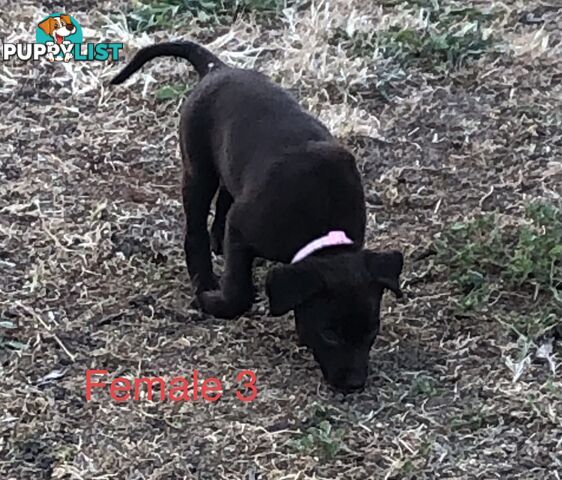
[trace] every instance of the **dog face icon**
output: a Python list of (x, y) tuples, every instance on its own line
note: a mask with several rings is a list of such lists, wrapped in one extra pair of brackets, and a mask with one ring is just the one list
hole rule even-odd
[(55, 43), (60, 45), (64, 42), (65, 38), (72, 34), (76, 31), (76, 27), (72, 23), (71, 19), (69, 15), (62, 14), (57, 17), (48, 17), (38, 25), (46, 34), (52, 37)]

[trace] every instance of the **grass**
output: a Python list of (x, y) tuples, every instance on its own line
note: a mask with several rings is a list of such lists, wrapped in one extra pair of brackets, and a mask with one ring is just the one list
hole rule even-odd
[(447, 9), (436, 6), (436, 2), (408, 2), (415, 7), (422, 7), (412, 14), (424, 16), (428, 24), (424, 29), (404, 28), (395, 25), (385, 31), (357, 31), (350, 35), (342, 28), (337, 28), (331, 38), (331, 43), (341, 43), (352, 56), (359, 57), (370, 56), (376, 49), (380, 50), (385, 58), (393, 59), (403, 67), (414, 65), (422, 66), (427, 69), (443, 71), (458, 68), (471, 59), (478, 58), (491, 49), (494, 39), (483, 32), (481, 24), (494, 16), (473, 8)]
[(7, 348), (14, 350), (20, 350), (25, 348), (27, 345), (23, 343), (16, 340), (11, 339), (7, 339), (0, 336), (0, 349)]
[(323, 420), (316, 426), (309, 427), (297, 438), (290, 441), (289, 445), (297, 451), (301, 452), (305, 452), (309, 454), (316, 454), (328, 459), (334, 458), (342, 448), (342, 441), (343, 431), (340, 429), (335, 429), (328, 420)]
[(166, 85), (158, 89), (156, 93), (156, 98), (161, 101), (176, 100), (186, 94), (189, 88), (185, 83), (180, 83), (176, 84)]
[(452, 418), (449, 424), (451, 429), (458, 431), (474, 432), (482, 428), (485, 424), (486, 419), (483, 411), (483, 407), (481, 406), (462, 413), (464, 414), (456, 417)]
[(285, 4), (285, 0), (155, 0), (137, 0), (133, 6), (127, 17), (130, 30), (137, 32), (148, 32), (161, 29), (169, 29), (176, 28), (193, 20), (204, 25), (222, 23), (230, 19), (232, 21), (237, 15), (249, 12), (255, 12), (262, 15), (268, 15), (278, 12)]
[(513, 309), (508, 316), (514, 329), (528, 337), (536, 337), (556, 324), (557, 318), (562, 312), (562, 299), (560, 295), (562, 284), (562, 211), (558, 206), (543, 202), (533, 202), (527, 206), (522, 221), (515, 224), (503, 224), (497, 214), (483, 214), (464, 222), (454, 223), (436, 240), (437, 262), (447, 267), (449, 277), (461, 292), (456, 305), (464, 312), (481, 310), (488, 307), (493, 296), (501, 291), (503, 295), (515, 296), (529, 308), (520, 311)]
[(414, 379), (412, 383), (411, 390), (412, 394), (417, 395), (421, 395), (427, 397), (436, 396), (439, 392), (435, 380), (431, 377), (424, 375), (417, 375)]
[[(10, 321), (6, 320), (2, 320), (0, 323), (0, 350), (7, 348), (7, 349), (18, 350), (24, 349), (27, 345), (13, 338), (8, 338), (12, 336), (10, 333), (17, 330), (17, 325)], [(7, 333), (8, 337), (5, 336)]]
[(560, 317), (553, 308), (548, 308), (524, 315), (513, 313), (507, 316), (504, 322), (519, 338), (534, 340), (542, 336), (556, 326), (560, 321)]
[(319, 404), (313, 404), (311, 417), (305, 422), (305, 426), (297, 436), (289, 441), (288, 445), (295, 450), (301, 452), (318, 455), (325, 459), (333, 459), (344, 447), (342, 439), (344, 432), (341, 428), (334, 428), (335, 419), (332, 416), (329, 409)]

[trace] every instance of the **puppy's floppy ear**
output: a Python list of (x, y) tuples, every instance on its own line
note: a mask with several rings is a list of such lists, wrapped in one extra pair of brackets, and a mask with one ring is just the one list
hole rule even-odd
[(71, 19), (69, 15), (63, 14), (59, 17), (64, 21), (67, 26), (71, 26), (73, 25)]
[(363, 251), (364, 258), (367, 269), (373, 281), (392, 291), (398, 298), (402, 298), (403, 294), (399, 285), (399, 277), (402, 271), (403, 265), (403, 257), (402, 253), (398, 251), (381, 252)]
[(322, 289), (323, 283), (320, 273), (312, 264), (298, 262), (300, 263), (285, 265), (272, 269), (268, 274), (266, 280), (266, 293), (269, 299), (270, 311), (273, 316), (278, 316), (286, 313), (290, 310), (301, 304), (308, 298)]
[(42, 29), (47, 35), (51, 36), (54, 30), (55, 26), (55, 21), (53, 18), (49, 17), (42, 22), (38, 24), (38, 27)]

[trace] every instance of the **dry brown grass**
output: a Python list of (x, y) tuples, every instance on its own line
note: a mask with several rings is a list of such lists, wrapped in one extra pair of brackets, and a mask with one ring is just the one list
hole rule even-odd
[[(369, 212), (368, 244), (405, 250), (404, 303), (386, 298), (381, 334), (372, 353), (372, 371), (366, 391), (343, 398), (329, 391), (309, 353), (297, 348), (291, 318), (269, 319), (263, 297), (249, 314), (227, 323), (189, 309), (192, 293), (183, 258), (177, 129), (179, 98), (158, 99), (158, 92), (165, 86), (193, 85), (196, 76), (187, 64), (166, 59), (151, 63), (123, 88), (107, 89), (106, 84), (119, 65), (87, 63), (65, 65), (0, 63), (1, 138), (0, 181), (0, 477), (8, 479), (385, 479), (484, 478), (559, 479), (562, 468), (562, 384), (558, 370), (561, 329), (552, 328), (538, 339), (517, 336), (496, 313), (493, 302), (477, 313), (465, 314), (456, 309), (460, 293), (437, 262), (432, 245), (437, 233), (484, 212), (498, 212), (505, 224), (518, 224), (527, 203), (537, 199), (560, 206), (562, 171), (562, 9), (556, 1), (440, 2), (444, 8), (470, 5), (482, 14), (483, 51), (454, 66), (438, 56), (439, 21), (451, 21), (445, 32), (471, 31), (472, 19), (443, 13), (428, 19), (419, 10), (432, 1), (314, 0), (300, 9), (287, 9), (272, 20), (256, 14), (243, 14), (232, 24), (199, 26), (188, 20), (146, 33), (130, 32), (124, 19), (131, 7), (122, 1), (67, 1), (67, 10), (83, 24), (88, 41), (124, 41), (128, 56), (141, 46), (170, 38), (192, 37), (204, 42), (231, 64), (260, 69), (288, 87), (356, 153), (364, 176)], [(86, 403), (84, 393), (85, 369), (108, 369), (113, 377), (188, 374), (194, 369), (224, 379), (227, 395), (216, 404), (141, 402), (115, 404), (103, 393)], [(0, 12), (0, 37), (7, 41), (33, 41), (32, 28), (55, 4), (7, 1)], [(255, 369), (260, 393), (254, 402), (245, 405), (233, 398), (235, 371)], [(421, 58), (407, 55), (418, 46), (394, 40), (396, 32), (428, 29), (428, 45)], [(503, 292), (502, 307), (520, 312), (522, 292)]]

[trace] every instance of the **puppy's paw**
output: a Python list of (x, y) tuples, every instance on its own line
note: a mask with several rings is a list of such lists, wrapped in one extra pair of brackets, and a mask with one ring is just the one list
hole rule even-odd
[(236, 300), (233, 301), (225, 298), (220, 290), (202, 292), (198, 297), (199, 302), (203, 311), (216, 317), (227, 319), (232, 319), (242, 314), (250, 308), (251, 302), (248, 306), (247, 302), (240, 302)]
[(198, 300), (201, 307), (203, 311), (216, 317), (225, 318), (229, 319), (235, 317), (231, 315), (227, 315), (228, 306), (220, 290), (213, 290), (209, 291), (205, 291), (198, 295)]

